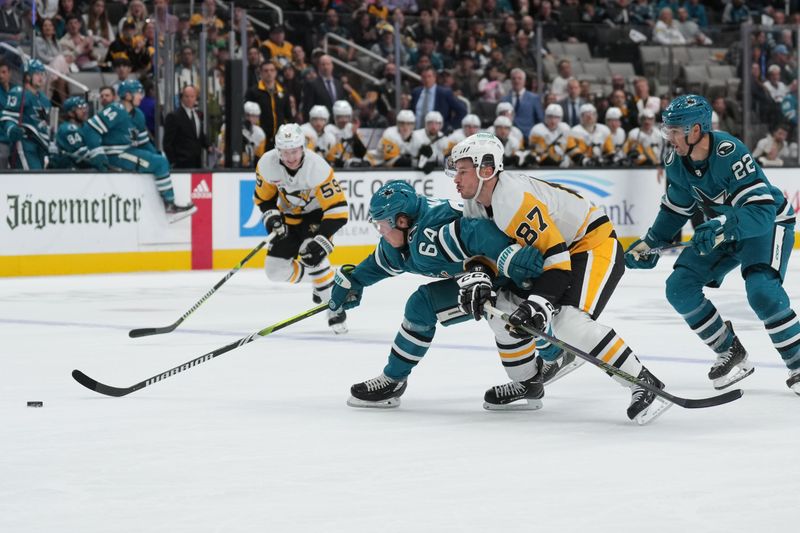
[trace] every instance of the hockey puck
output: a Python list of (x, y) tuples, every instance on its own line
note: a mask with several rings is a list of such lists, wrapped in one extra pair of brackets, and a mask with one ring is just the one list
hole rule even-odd
[(43, 407), (43, 402), (41, 401), (28, 401), (27, 403), (27, 407), (33, 407), (38, 408)]

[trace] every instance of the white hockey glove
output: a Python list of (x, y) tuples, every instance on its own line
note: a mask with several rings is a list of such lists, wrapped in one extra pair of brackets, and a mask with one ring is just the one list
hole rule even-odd
[(277, 241), (283, 238), (288, 234), (288, 229), (284, 221), (282, 213), (277, 209), (272, 209), (264, 212), (262, 215), (262, 220), (268, 234), (275, 233)]
[(312, 266), (317, 265), (334, 250), (332, 242), (322, 235), (317, 235), (303, 241), (299, 249), (299, 253), (301, 260), (305, 265)]
[(481, 320), (483, 313), (483, 307), (486, 302), (490, 302), (494, 305), (496, 298), (496, 294), (492, 289), (492, 281), (490, 276), (481, 270), (468, 273), (457, 279), (459, 288), (458, 301), (459, 310), (468, 315), (470, 315), (477, 321)]
[(543, 297), (535, 294), (528, 297), (530, 298), (521, 302), (518, 307), (509, 317), (509, 324), (506, 328), (512, 336), (516, 338), (525, 339), (536, 336), (517, 328), (519, 326), (530, 328), (540, 331), (545, 331), (551, 322), (554, 311), (554, 307), (550, 301)]

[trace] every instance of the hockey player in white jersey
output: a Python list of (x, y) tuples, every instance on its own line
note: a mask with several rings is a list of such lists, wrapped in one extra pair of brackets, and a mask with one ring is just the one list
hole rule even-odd
[(563, 115), (563, 110), (559, 104), (549, 104), (545, 110), (545, 119), (543, 123), (536, 124), (531, 130), (528, 145), (531, 151), (530, 163), (535, 165), (548, 166), (569, 166), (569, 159), (565, 157), (566, 147), (570, 129), (568, 125), (562, 121)]
[(388, 128), (384, 131), (379, 142), (379, 153), (376, 158), (381, 161), (380, 165), (387, 167), (412, 167), (412, 150), (411, 145), (416, 119), (414, 112), (409, 110), (402, 110), (398, 112), (396, 119), (396, 125)]
[(528, 152), (524, 150), (522, 140), (512, 134), (512, 126), (511, 119), (506, 116), (501, 115), (496, 118), (493, 125), (494, 134), (504, 146), (504, 165), (510, 167), (521, 167), (525, 166)]
[[(244, 105), (244, 119), (242, 127), (242, 136), (243, 148), (241, 156), (241, 165), (245, 168), (254, 168), (260, 158), (266, 152), (266, 135), (263, 129), (259, 125), (261, 110), (259, 104), (255, 102), (247, 101)], [(225, 124), (223, 124), (218, 137), (218, 149), (221, 154), (225, 153), (224, 145), (225, 135)], [(218, 158), (218, 164), (224, 165), (224, 157)]]
[(327, 162), (336, 168), (371, 166), (366, 147), (358, 133), (359, 122), (354, 119), (352, 106), (346, 100), (337, 100), (333, 106), (333, 123), (325, 126), (325, 131), (331, 134), (335, 140), (335, 144), (326, 157)]
[(597, 123), (597, 111), (594, 105), (587, 103), (579, 106), (580, 122), (571, 129), (567, 144), (567, 154), (575, 166), (590, 167), (595, 167), (600, 165), (602, 161), (602, 147), (610, 133), (609, 129), (606, 125)]
[(443, 118), (440, 112), (432, 111), (425, 115), (424, 127), (414, 131), (411, 138), (411, 151), (413, 159), (413, 165), (427, 174), (438, 168), (442, 168), (444, 164), (444, 154), (447, 147), (447, 137), (442, 133), (443, 123)]
[[(279, 128), (275, 138), (275, 148), (262, 156), (257, 165), (254, 201), (262, 213), (262, 219), (268, 234), (274, 234), (265, 262), (266, 275), (272, 281), (298, 283), (310, 277), (312, 287), (312, 299), (317, 303), (329, 300), (334, 275), (327, 257), (333, 250), (332, 236), (348, 222), (349, 210), (345, 195), (334, 175), (334, 171), (322, 157), (305, 147), (305, 138), (299, 124), (285, 124)], [(347, 332), (345, 313), (328, 311), (328, 323), (336, 334)]]
[(605, 119), (605, 123), (608, 128), (610, 133), (603, 145), (602, 149), (603, 161), (605, 164), (622, 165), (626, 159), (624, 148), (626, 140), (626, 133), (622, 127), (622, 113), (620, 109), (616, 107), (611, 107), (606, 110)]
[[(479, 133), (463, 141), (453, 149), (447, 166), (454, 174), (456, 188), (465, 202), (464, 215), (468, 218), (489, 218), (520, 246), (537, 248), (544, 257), (543, 273), (532, 281), (530, 294), (527, 299), (518, 298), (516, 309), (498, 300), (496, 306), (510, 315), (510, 327), (523, 325), (546, 331), (550, 326), (554, 336), (658, 388), (665, 386), (646, 369), (619, 335), (611, 328), (596, 322), (625, 270), (622, 249), (611, 222), (603, 212), (574, 191), (536, 179), (523, 173), (504, 171), (502, 162), (504, 150), (497, 138), (487, 133)], [(671, 405), (642, 387), (615, 377), (623, 385), (631, 388), (631, 401), (627, 409), (627, 416), (641, 425), (653, 419)], [(462, 310), (478, 316), (484, 304), (492, 299), (487, 281), (476, 275), (473, 279), (475, 287), (463, 286), (459, 297)], [(539, 355), (550, 364), (557, 364), (561, 351), (540, 340)], [(516, 254), (507, 261), (511, 267), (522, 255)], [(523, 332), (518, 332), (521, 338), (531, 337)], [(559, 310), (553, 315), (552, 308)]]
[(444, 155), (448, 155), (454, 146), (466, 138), (480, 131), (481, 125), (480, 118), (474, 114), (466, 114), (461, 122), (461, 128), (455, 130), (448, 136), (447, 143), (448, 145)]
[(337, 142), (333, 134), (325, 130), (330, 117), (328, 109), (322, 105), (314, 105), (309, 112), (309, 121), (300, 126), (306, 138), (306, 147), (311, 150), (326, 158)]
[[(497, 104), (496, 111), (496, 117), (507, 117), (512, 124), (509, 134), (509, 138), (515, 143), (519, 143), (524, 149), (525, 141), (525, 137), (521, 130), (515, 126), (513, 126), (513, 122), (515, 115), (513, 105), (509, 102), (501, 102)], [(497, 135), (494, 124), (486, 130), (491, 133)]]
[(655, 127), (655, 115), (650, 109), (645, 109), (639, 116), (639, 120), (640, 126), (631, 130), (628, 135), (625, 147), (625, 151), (629, 159), (633, 165), (644, 165), (649, 166), (661, 164), (663, 151), (665, 142), (660, 133), (659, 129)]

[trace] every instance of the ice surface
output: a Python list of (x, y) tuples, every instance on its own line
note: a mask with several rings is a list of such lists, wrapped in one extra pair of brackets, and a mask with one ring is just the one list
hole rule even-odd
[[(321, 314), (123, 398), (106, 398), (79, 385), (69, 375), (75, 367), (110, 385), (128, 386), (311, 307), (310, 288), (269, 284), (259, 269), (239, 272), (173, 334), (139, 339), (126, 337), (130, 328), (166, 325), (174, 321), (224, 274), (211, 272), (0, 279), (0, 532), (411, 532), (448, 531), (634, 532), (781, 532), (795, 529), (800, 498), (800, 399), (785, 388), (786, 371), (747, 302), (736, 272), (711, 297), (725, 317), (732, 320), (758, 371), (741, 384), (746, 396), (731, 405), (694, 411), (674, 407), (650, 426), (638, 427), (625, 418), (630, 393), (589, 364), (548, 389), (540, 412), (490, 413), (481, 408), (484, 389), (506, 381), (485, 322), (439, 328), (431, 351), (413, 373), (401, 407), (395, 410), (358, 410), (345, 406), (349, 385), (380, 373), (409, 295), (424, 278), (406, 275), (366, 289), (362, 306), (350, 313), (348, 336), (333, 336)], [(664, 300), (662, 287), (672, 259), (666, 257), (654, 272), (628, 272), (602, 319), (617, 329), (673, 393), (694, 398), (715, 394), (705, 375), (713, 357)], [(792, 261), (786, 287), (797, 307), (800, 296), (800, 260)], [(26, 408), (28, 400), (44, 400), (43, 409)]]

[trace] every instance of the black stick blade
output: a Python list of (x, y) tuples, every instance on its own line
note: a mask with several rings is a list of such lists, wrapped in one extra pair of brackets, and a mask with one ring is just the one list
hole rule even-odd
[(708, 398), (694, 399), (688, 399), (683, 403), (681, 405), (686, 408), (706, 408), (721, 405), (735, 401), (743, 396), (743, 389), (735, 389), (720, 395)]
[(79, 383), (89, 389), (108, 396), (118, 397), (126, 395), (136, 389), (130, 388), (120, 388), (107, 386), (91, 378), (79, 370), (75, 369), (72, 373), (72, 377)]
[(177, 327), (174, 325), (171, 326), (155, 328), (144, 328), (134, 329), (129, 332), (129, 337), (136, 338), (167, 333), (172, 331)]

